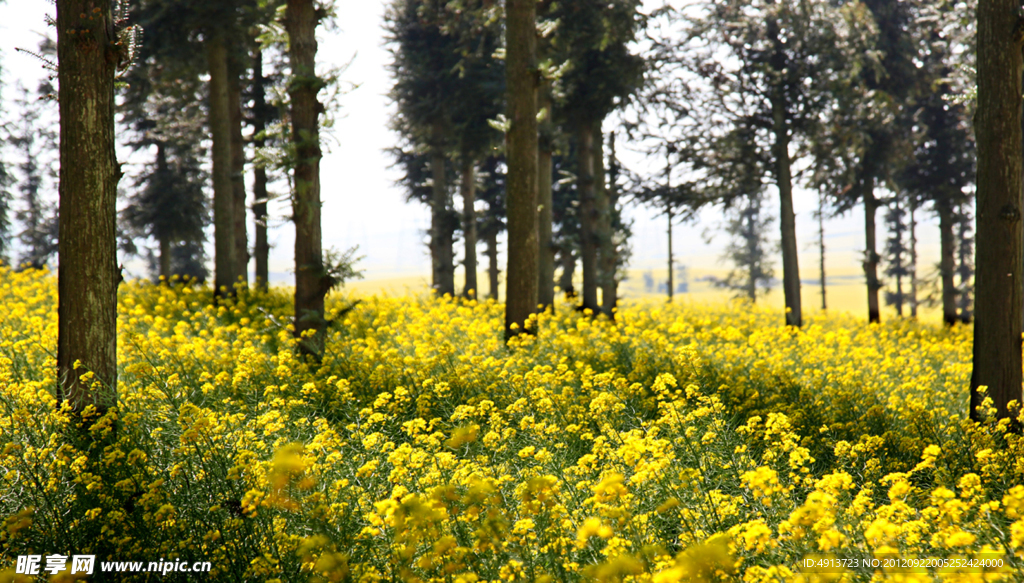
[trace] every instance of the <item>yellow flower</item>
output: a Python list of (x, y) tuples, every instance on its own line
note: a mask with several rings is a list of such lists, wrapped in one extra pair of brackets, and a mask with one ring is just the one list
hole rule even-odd
[(577, 530), (577, 540), (581, 545), (585, 544), (590, 537), (597, 536), (606, 540), (613, 535), (613, 530), (607, 525), (602, 522), (600, 518), (592, 517), (586, 519), (581, 527)]

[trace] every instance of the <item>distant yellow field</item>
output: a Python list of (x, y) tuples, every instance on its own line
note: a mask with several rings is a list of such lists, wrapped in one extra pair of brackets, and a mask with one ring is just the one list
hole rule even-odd
[[(855, 268), (835, 269), (827, 275), (826, 299), (828, 310), (867, 316), (867, 298), (862, 272)], [(430, 288), (430, 275), (381, 274), (346, 284), (345, 291), (359, 295), (369, 295), (380, 294), (394, 296), (425, 293)], [(703, 269), (695, 268), (690, 270), (688, 292), (675, 294), (675, 301), (683, 303), (721, 303), (730, 301), (734, 295), (731, 291), (716, 287), (707, 280), (708, 276), (722, 278), (726, 276), (727, 270)], [(628, 272), (628, 278), (620, 285), (620, 292), (623, 302), (642, 300), (653, 301), (666, 297), (666, 293), (652, 293), (645, 290), (644, 273), (650, 271), (656, 282), (665, 280), (663, 271), (634, 269)], [(802, 302), (806, 315), (821, 310), (821, 296), (819, 284), (806, 276), (802, 288)], [(782, 310), (785, 301), (781, 288), (775, 288), (759, 301)], [(939, 323), (941, 316), (940, 310), (919, 305), (919, 319), (928, 322)], [(881, 297), (883, 304), (882, 319), (897, 317), (895, 309), (884, 305), (884, 291)], [(481, 272), (478, 277), (482, 296), (487, 294), (486, 273)], [(460, 273), (456, 275), (456, 289), (462, 289), (464, 280)], [(501, 299), (505, 299), (503, 284), (500, 288)], [(904, 314), (909, 316), (909, 306), (905, 306)], [(577, 289), (582, 281), (576, 281)]]

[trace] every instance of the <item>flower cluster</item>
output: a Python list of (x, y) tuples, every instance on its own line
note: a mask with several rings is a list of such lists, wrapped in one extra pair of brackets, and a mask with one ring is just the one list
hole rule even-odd
[[(503, 308), (497, 303), (408, 297), (368, 297), (348, 312), (349, 298), (331, 297), (327, 318), (333, 322), (322, 364), (301, 360), (288, 327), (288, 293), (239, 293), (237, 299), (214, 305), (209, 291), (198, 286), (127, 284), (120, 289), (118, 406), (87, 428), (55, 398), (56, 285), (48, 274), (0, 270), (0, 554), (0, 570), (12, 566), (17, 555), (67, 551), (128, 560), (211, 561), (214, 581), (555, 581), (1020, 580), (1024, 565), (1024, 444), (1007, 422), (965, 420), (971, 347), (967, 330), (938, 330), (909, 322), (869, 326), (841, 316), (815, 317), (800, 332), (780, 326), (776, 314), (749, 308), (634, 305), (621, 309), (614, 324), (566, 309), (539, 315), (509, 348), (502, 341)], [(880, 567), (865, 559), (970, 559), (984, 567)], [(807, 558), (858, 559), (841, 572), (807, 568)]]

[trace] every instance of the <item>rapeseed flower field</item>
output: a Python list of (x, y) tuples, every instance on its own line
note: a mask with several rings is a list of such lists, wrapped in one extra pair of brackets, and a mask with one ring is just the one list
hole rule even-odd
[(351, 298), (332, 297), (327, 315), (333, 322), (322, 367), (298, 360), (288, 324), (290, 298), (283, 289), (261, 294), (242, 291), (235, 303), (213, 306), (207, 289), (127, 283), (120, 290), (118, 406), (89, 428), (89, 439), (55, 400), (56, 286), (51, 275), (0, 269), (0, 570), (0, 581), (31, 580), (14, 572), (14, 557), (34, 553), (89, 553), (108, 559), (211, 561), (210, 581), (404, 581), (415, 582), (553, 581), (1018, 581), (1024, 579), (1024, 444), (1007, 422), (971, 423), (965, 419), (971, 352), (969, 327), (945, 330), (904, 320), (871, 326), (843, 315), (813, 315), (801, 331), (784, 328), (779, 313), (746, 306), (633, 305), (619, 311), (615, 325), (565, 308), (537, 317), (537, 335), (502, 345), (503, 308), (496, 303), (407, 297), (366, 297), (350, 312)]

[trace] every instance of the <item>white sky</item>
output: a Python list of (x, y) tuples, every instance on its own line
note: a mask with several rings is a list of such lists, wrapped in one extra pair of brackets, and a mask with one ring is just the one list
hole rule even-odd
[[(388, 128), (392, 108), (386, 95), (391, 85), (386, 66), (390, 58), (383, 45), (382, 14), (386, 2), (370, 0), (343, 0), (338, 3), (337, 30), (321, 36), (318, 57), (325, 65), (352, 62), (342, 79), (360, 86), (342, 98), (339, 116), (321, 166), (324, 246), (343, 250), (359, 244), (367, 279), (403, 275), (429, 276), (430, 266), (425, 233), (430, 224), (426, 206), (404, 203), (404, 192), (393, 185), (397, 174), (389, 168), (392, 159), (383, 151), (395, 144), (395, 136)], [(44, 73), (35, 59), (15, 51), (15, 47), (34, 49), (47, 28), (43, 16), (55, 10), (48, 0), (9, 0), (0, 7), (0, 50), (5, 114), (9, 115), (16, 79), (31, 88)], [(676, 227), (674, 249), (678, 263), (699, 269), (722, 269), (721, 252), (727, 241), (723, 233), (709, 245), (704, 242), (704, 233), (713, 233), (722, 220), (719, 212), (705, 212), (699, 225)], [(667, 241), (663, 218), (642, 207), (627, 206), (627, 215), (634, 219), (631, 268), (664, 271)], [(860, 273), (863, 215), (859, 207), (845, 217), (826, 221), (829, 273)], [(816, 246), (817, 222), (813, 216), (817, 196), (798, 189), (795, 202), (802, 280), (818, 279)], [(270, 235), (272, 279), (291, 279), (293, 229), (283, 219), (288, 210), (281, 206)], [(921, 261), (918, 272), (925, 275), (937, 261), (937, 229), (924, 223), (919, 230)], [(635, 169), (644, 166), (637, 154), (630, 155), (625, 144), (619, 144), (620, 159)], [(878, 212), (879, 250), (884, 245), (883, 212)], [(772, 194), (768, 208), (775, 212), (778, 204)], [(781, 277), (781, 260), (776, 261), (776, 274)], [(250, 219), (250, 245), (253, 238)], [(251, 189), (251, 174), (246, 181)]]

